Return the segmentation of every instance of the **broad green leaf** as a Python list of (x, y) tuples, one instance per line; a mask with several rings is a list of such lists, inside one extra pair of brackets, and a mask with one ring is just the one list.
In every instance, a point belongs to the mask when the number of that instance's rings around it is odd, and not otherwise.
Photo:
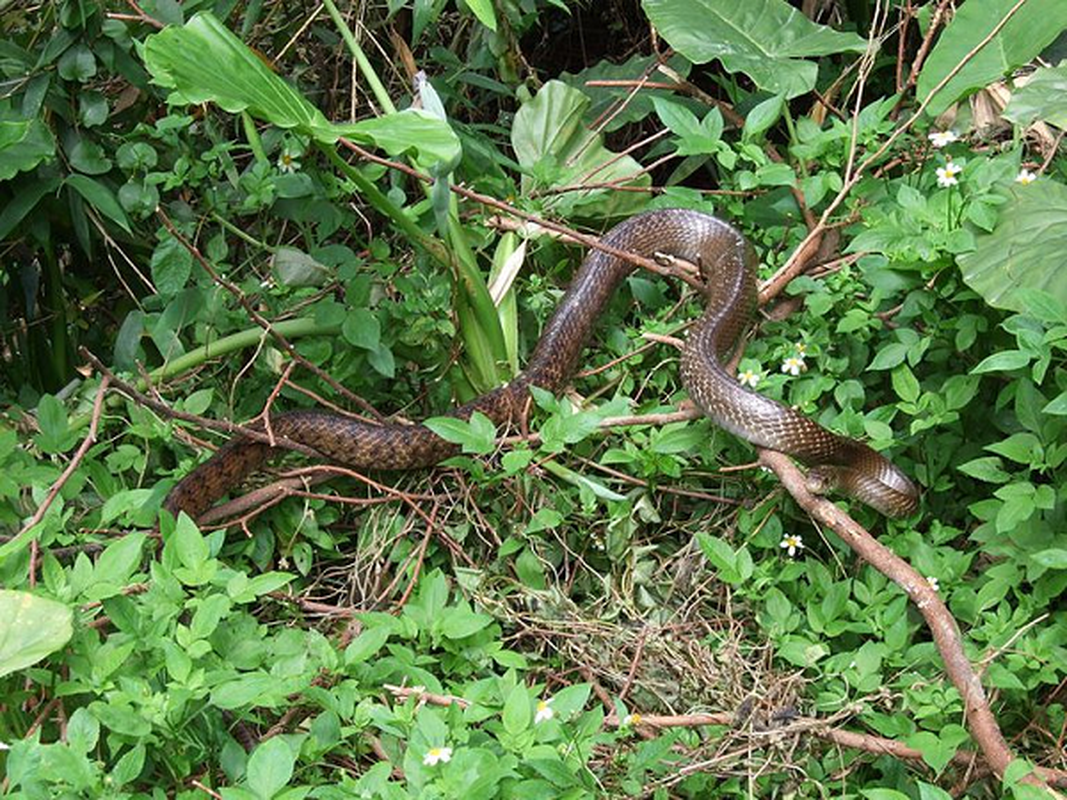
[(346, 665), (364, 662), (375, 656), (388, 640), (392, 632), (388, 626), (380, 625), (364, 629), (351, 643), (345, 650), (344, 658)]
[[(58, 174), (44, 179), (34, 179), (36, 176), (25, 176), (12, 184), (13, 195), (0, 211), (0, 240), (6, 239), (11, 232), (36, 206), (43, 197), (56, 191), (62, 181)], [(0, 180), (4, 180), (4, 166), (8, 158), (8, 154), (0, 150)]]
[(486, 27), (495, 32), (497, 29), (497, 23), (494, 8), (491, 0), (466, 0), (466, 4), (482, 24)]
[(63, 647), (72, 637), (72, 611), (66, 605), (22, 591), (0, 590), (0, 677), (30, 666)]
[(342, 324), (342, 334), (347, 342), (362, 349), (374, 351), (379, 347), (381, 333), (380, 324), (377, 318), (369, 309), (361, 308), (355, 308), (348, 312)]
[(145, 64), (157, 84), (173, 90), (171, 103), (199, 104), (213, 102), (232, 114), (247, 111), (282, 128), (298, 128), (304, 131), (326, 131), (330, 124), (323, 114), (270, 69), (266, 63), (232, 33), (210, 12), (200, 12), (182, 26), (170, 26), (147, 40), (143, 49)]
[(911, 369), (905, 364), (901, 364), (892, 370), (891, 375), (892, 384), (895, 392), (900, 399), (909, 402), (915, 402), (918, 398), (921, 390), (919, 383)]
[(296, 247), (284, 245), (277, 248), (271, 258), (271, 268), (279, 283), (285, 286), (296, 287), (309, 287), (321, 286), (331, 279), (331, 270), (312, 256)]
[(999, 223), (993, 233), (978, 237), (974, 251), (958, 257), (964, 281), (991, 305), (1024, 313), (1028, 311), (1025, 297), (1020, 294), (1020, 289), (1037, 289), (1045, 291), (1061, 304), (1067, 305), (1067, 272), (1063, 268), (1063, 255), (1067, 250), (1067, 186), (1053, 181), (1042, 181), (1026, 186), (1012, 187), (1006, 203), (1002, 206)]
[(742, 133), (745, 140), (749, 141), (759, 137), (778, 121), (785, 108), (785, 96), (778, 94), (761, 102), (751, 109), (746, 116)]
[[(650, 90), (633, 93), (631, 84), (634, 75), (644, 74), (659, 65), (654, 57), (638, 54), (621, 63), (613, 63), (606, 60), (600, 60), (588, 68), (574, 74), (564, 72), (562, 78), (568, 85), (579, 87), (593, 101), (585, 113), (587, 122), (600, 121), (605, 132), (609, 133), (624, 126), (644, 119), (652, 110), (652, 98), (670, 94), (661, 90)], [(691, 63), (678, 53), (672, 53), (665, 65), (683, 78), (687, 77), (692, 68)], [(600, 85), (588, 85), (592, 82), (600, 82)]]
[(1000, 371), (1010, 371), (1025, 366), (1030, 363), (1031, 357), (1029, 353), (1019, 350), (1008, 350), (995, 353), (982, 360), (979, 364), (972, 368), (971, 374), (979, 374)]
[(247, 784), (260, 800), (269, 800), (278, 794), (288, 783), (292, 776), (295, 763), (295, 756), (292, 749), (283, 737), (275, 736), (260, 744), (249, 758), (247, 768)]
[(146, 536), (143, 532), (131, 532), (109, 544), (99, 558), (94, 568), (92, 584), (88, 587), (87, 598), (94, 600), (98, 600), (118, 594), (140, 564), (142, 551)]
[[(1067, 4), (1060, 0), (1027, 0), (989, 43), (980, 50), (933, 98), (926, 110), (931, 117), (938, 116), (957, 100), (998, 80), (1011, 71), (1033, 59), (1067, 27)], [(960, 64), (967, 55), (986, 38), (1016, 4), (1016, 0), (969, 0), (960, 5), (947, 28), (941, 35), (923, 67), (917, 82), (917, 97), (925, 101), (938, 83)]]
[(991, 483), (1003, 483), (1010, 480), (1011, 476), (1003, 470), (1000, 458), (993, 456), (975, 458), (957, 467), (961, 472), (983, 481)]
[(843, 52), (863, 52), (866, 43), (856, 34), (839, 32), (813, 22), (783, 0), (748, 0), (742, 3), (735, 0), (643, 0), (642, 6), (663, 39), (693, 62), (699, 64), (718, 59), (728, 71), (745, 73), (760, 88), (790, 98), (806, 93), (815, 86), (818, 69), (816, 61), (805, 58)]
[(1031, 432), (1019, 432), (1002, 441), (986, 446), (985, 449), (1007, 458), (1019, 464), (1028, 465), (1033, 463), (1041, 454), (1041, 441)]
[(63, 403), (53, 395), (48, 394), (41, 396), (36, 409), (36, 414), (39, 433), (34, 436), (35, 443), (46, 453), (60, 453), (69, 450), (77, 440), (78, 436), (75, 431), (71, 431), (67, 414)]
[(152, 279), (158, 294), (165, 297), (175, 295), (184, 288), (192, 273), (193, 257), (186, 247), (177, 239), (167, 233), (154, 249), (150, 261)]
[(697, 535), (699, 545), (707, 558), (716, 568), (721, 579), (733, 585), (741, 584), (751, 576), (753, 571), (753, 563), (746, 547), (742, 546), (736, 553), (731, 545), (722, 539), (699, 531)]
[(1024, 85), (1013, 92), (1010, 102), (1003, 112), (1003, 116), (1011, 121), (1021, 125), (1029, 125), (1036, 121), (1043, 121), (1061, 128), (1067, 128), (1067, 64), (1062, 63), (1058, 66), (1050, 68), (1039, 68), (1032, 73)]
[[(523, 105), (516, 114), (511, 133), (511, 141), (517, 157), (523, 168), (522, 187), (524, 195), (544, 186), (575, 186), (606, 183), (645, 187), (650, 185), (650, 177), (641, 171), (641, 166), (629, 156), (618, 156), (605, 148), (601, 134), (589, 131), (583, 124), (583, 115), (591, 100), (583, 93), (554, 79), (545, 84), (533, 99)], [(565, 216), (576, 214), (599, 217), (624, 216), (639, 210), (644, 202), (639, 193), (598, 188), (580, 192), (571, 191), (555, 195), (551, 201), (553, 213)]]
[(1049, 568), (1062, 570), (1067, 568), (1067, 550), (1060, 548), (1044, 549), (1032, 554), (1031, 559), (1035, 562)]
[(6, 119), (0, 118), (0, 180), (8, 180), (18, 173), (31, 170), (43, 161), (53, 158), (55, 151), (55, 144), (48, 126), (37, 118), (29, 119), (16, 118)]
[(114, 222), (127, 232), (131, 232), (129, 222), (123, 209), (114, 193), (105, 185), (99, 181), (84, 175), (71, 174), (67, 177), (65, 183), (83, 197), (87, 203), (104, 216)]
[(275, 73), (248, 47), (209, 12), (200, 12), (183, 26), (172, 26), (149, 38), (143, 49), (145, 63), (155, 83), (173, 90), (171, 102), (194, 104), (213, 102), (231, 113), (245, 112), (285, 129), (293, 129), (325, 144), (332, 144), (342, 135), (379, 146), (395, 157), (412, 149), (417, 152), (417, 163), (426, 168), (457, 163), (460, 152), (459, 140), (446, 122), (420, 110), (411, 109), (355, 123), (333, 124), (301, 94)]
[(1067, 415), (1067, 390), (1048, 403), (1042, 410), (1045, 413), (1052, 415), (1058, 415), (1060, 416)]
[(530, 726), (533, 717), (532, 710), (532, 703), (528, 691), (524, 685), (520, 684), (513, 688), (505, 702), (502, 714), (502, 720), (504, 728), (507, 732), (513, 735), (519, 734)]
[[(448, 174), (459, 163), (462, 153), (459, 139), (447, 122), (419, 109), (406, 109), (398, 112), (349, 124), (331, 124), (328, 130), (323, 132), (328, 142), (342, 136), (380, 147), (391, 156), (397, 156), (411, 152), (415, 154), (416, 164), (436, 175)], [(314, 136), (316, 131), (308, 131)]]
[(439, 436), (449, 442), (461, 445), (464, 453), (485, 454), (491, 452), (495, 448), (496, 427), (485, 414), (475, 411), (467, 421), (457, 417), (436, 417), (425, 420), (423, 424)]
[(721, 136), (724, 126), (721, 112), (716, 108), (709, 109), (701, 121), (684, 105), (658, 97), (653, 97), (653, 104), (660, 119), (678, 138), (676, 153), (680, 155), (697, 155), (714, 154), (722, 148)]

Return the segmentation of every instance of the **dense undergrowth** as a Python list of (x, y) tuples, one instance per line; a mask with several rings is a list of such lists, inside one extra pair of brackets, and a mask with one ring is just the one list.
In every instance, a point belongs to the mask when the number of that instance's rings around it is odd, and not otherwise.
[[(1042, 792), (1016, 782), (1034, 766), (1065, 770), (1067, 659), (1065, 477), (1067, 395), (1066, 164), (1062, 152), (1066, 12), (1057, 0), (940, 2), (832, 4), (813, 22), (780, 0), (405, 2), (342, 5), (212, 2), (0, 4), (0, 560), (0, 792), (15, 797), (721, 797), (979, 797)], [(755, 246), (764, 280), (797, 261), (806, 269), (771, 297), (737, 368), (740, 379), (887, 454), (923, 488), (920, 512), (891, 521), (853, 502), (848, 510), (934, 584), (958, 623), (1017, 762), (997, 777), (956, 751), (974, 751), (961, 702), (927, 628), (903, 591), (801, 511), (743, 442), (683, 413), (677, 349), (645, 334), (681, 335), (701, 304), (685, 284), (640, 270), (614, 298), (567, 396), (536, 395), (527, 430), (498, 430), (484, 421), (436, 423), (466, 450), (441, 468), (364, 476), (292, 458), (300, 478), (242, 508), (229, 528), (157, 518), (165, 493), (223, 438), (202, 420), (249, 421), (265, 410), (326, 405), (424, 420), (515, 376), (583, 253), (508, 210), (595, 234), (641, 209), (695, 207), (731, 220)], [(82, 347), (112, 371), (106, 394)], [(879, 737), (916, 749), (919, 759), (886, 753)], [(1025, 63), (1027, 84), (997, 81)]]

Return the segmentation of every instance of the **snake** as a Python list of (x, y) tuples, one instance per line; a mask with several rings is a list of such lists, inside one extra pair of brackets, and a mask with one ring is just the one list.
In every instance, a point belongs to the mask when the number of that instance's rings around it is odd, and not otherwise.
[[(916, 511), (919, 494), (913, 481), (887, 458), (863, 442), (830, 431), (798, 411), (747, 388), (729, 371), (729, 362), (751, 324), (757, 306), (757, 261), (753, 249), (733, 226), (712, 215), (695, 210), (674, 208), (646, 211), (620, 222), (601, 238), (603, 245), (647, 258), (674, 257), (698, 266), (703, 278), (704, 313), (689, 329), (680, 357), (680, 377), (691, 399), (717, 426), (761, 448), (784, 452), (808, 467), (808, 487), (820, 493), (839, 490), (889, 517), (905, 517)], [(299, 409), (270, 415), (270, 441), (238, 434), (178, 482), (167, 495), (162, 506), (176, 517), (181, 511), (196, 519), (282, 449), (286, 440), (323, 459), (361, 470), (407, 470), (429, 467), (460, 452), (460, 445), (444, 440), (424, 424), (378, 423), (323, 410)], [(448, 415), (466, 420), (479, 411), (499, 426), (515, 423), (526, 411), (532, 385), (559, 394), (575, 372), (590, 333), (617, 286), (635, 269), (631, 261), (599, 249), (589, 251), (546, 325), (523, 371), (509, 382), (449, 411)]]

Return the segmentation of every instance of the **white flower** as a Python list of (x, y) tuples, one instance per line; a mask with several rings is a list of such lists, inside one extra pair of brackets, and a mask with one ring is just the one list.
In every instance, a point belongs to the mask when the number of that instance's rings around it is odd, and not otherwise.
[(926, 580), (935, 593), (939, 591), (939, 581), (937, 577), (931, 576), (927, 576)]
[(624, 727), (634, 726), (640, 724), (641, 720), (641, 715), (638, 713), (630, 713), (623, 717), (620, 724)]
[(947, 188), (958, 184), (956, 176), (962, 172), (962, 166), (950, 161), (943, 167), (938, 167), (936, 170), (938, 185), (943, 188)]
[(302, 154), (300, 150), (294, 147), (287, 145), (283, 150), (278, 159), (277, 165), (280, 171), (284, 173), (293, 173), (300, 169), (301, 165), (298, 157)]
[(807, 369), (803, 358), (799, 356), (791, 356), (784, 359), (781, 368), (782, 372), (796, 376)]
[(1022, 168), (1014, 180), (1018, 183), (1024, 186), (1028, 185), (1036, 180), (1038, 176), (1033, 172), (1024, 168)]
[(784, 537), (780, 543), (780, 548), (785, 549), (790, 557), (794, 557), (800, 549), (804, 547), (800, 534), (789, 534)]
[(751, 388), (755, 388), (758, 384), (761, 378), (760, 373), (756, 372), (751, 369), (747, 369), (739, 372), (737, 380), (743, 385), (749, 386)]
[(938, 131), (928, 133), (928, 138), (931, 144), (935, 148), (941, 148), (959, 140), (959, 136), (952, 130)]
[(796, 355), (801, 358), (805, 356), (807, 349), (807, 343), (799, 341), (794, 344)]
[(453, 751), (451, 747), (435, 747), (428, 750), (423, 759), (424, 766), (434, 766), (440, 763), (446, 763), (450, 761)]
[(547, 700), (542, 700), (538, 701), (534, 719), (534, 723), (538, 724), (552, 719), (555, 714), (554, 710), (550, 707), (551, 699)]

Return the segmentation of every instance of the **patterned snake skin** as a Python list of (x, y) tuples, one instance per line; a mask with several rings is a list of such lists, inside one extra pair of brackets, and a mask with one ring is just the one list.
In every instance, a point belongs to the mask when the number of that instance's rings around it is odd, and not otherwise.
[[(906, 516), (916, 509), (918, 494), (914, 484), (885, 458), (862, 443), (832, 433), (786, 406), (745, 389), (723, 368), (752, 316), (756, 302), (754, 259), (744, 239), (731, 226), (711, 216), (694, 211), (673, 209), (647, 212), (619, 224), (604, 237), (604, 243), (647, 257), (666, 253), (701, 266), (706, 276), (706, 312), (690, 332), (681, 359), (681, 377), (695, 403), (721, 427), (759, 446), (785, 452), (812, 468), (809, 482), (821, 490), (837, 488), (889, 516)], [(526, 403), (530, 384), (558, 393), (573, 374), (591, 328), (619, 282), (633, 270), (632, 265), (598, 250), (590, 252), (546, 327), (524, 372), (511, 382), (449, 412), (463, 419), (478, 409), (500, 426), (517, 418)], [(430, 466), (460, 451), (422, 425), (372, 424), (327, 412), (306, 410), (271, 416), (272, 433), (314, 449), (321, 457), (360, 469), (401, 470)], [(238, 436), (178, 483), (165, 500), (164, 507), (175, 515), (181, 510), (196, 518), (280, 448)]]

